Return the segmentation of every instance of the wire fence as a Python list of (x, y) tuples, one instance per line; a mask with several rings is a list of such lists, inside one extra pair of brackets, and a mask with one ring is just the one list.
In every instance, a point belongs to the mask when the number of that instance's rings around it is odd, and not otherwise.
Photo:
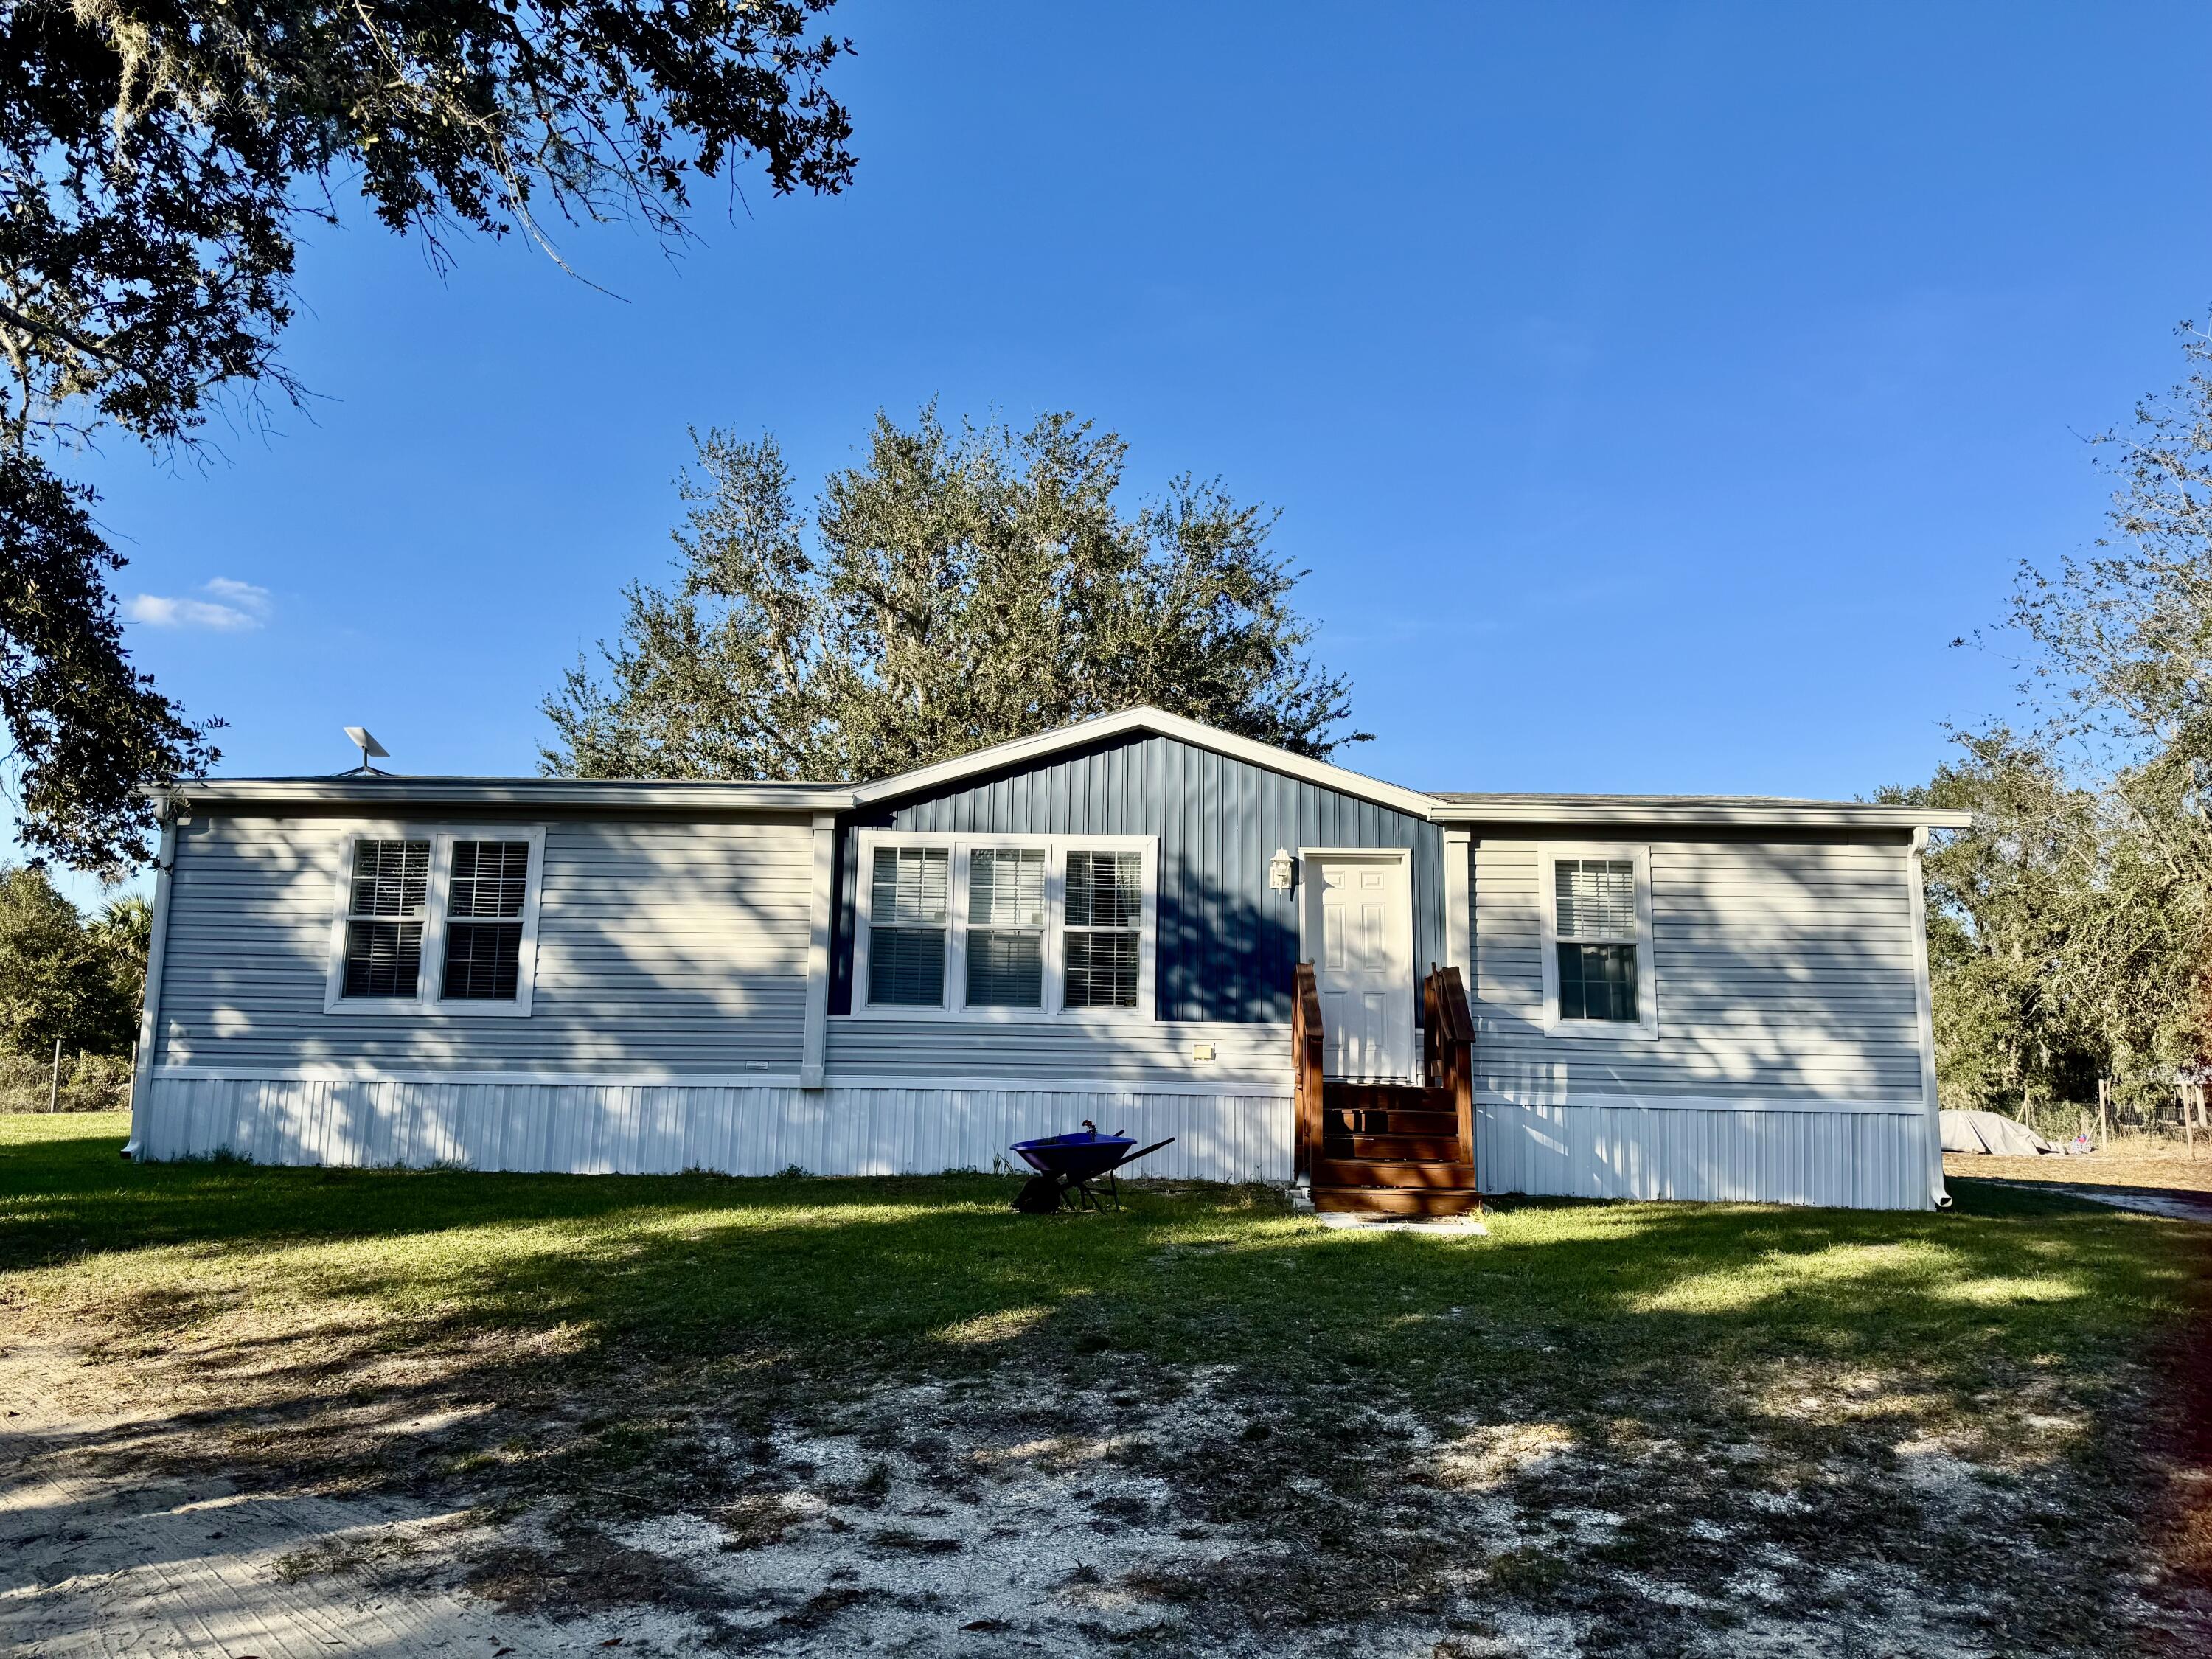
[(130, 1103), (132, 1063), (128, 1055), (64, 1054), (58, 1068), (51, 1056), (0, 1052), (0, 1112), (89, 1111), (127, 1109)]
[(2055, 1143), (2086, 1133), (2093, 1142), (2148, 1151), (2193, 1146), (2199, 1152), (2212, 1152), (2212, 1139), (2201, 1116), (2194, 1127), (2185, 1120), (2182, 1094), (2177, 1086), (2163, 1100), (2142, 1089), (2124, 1093), (2117, 1089), (2107, 1099), (2101, 1119), (2098, 1102), (1997, 1100), (1972, 1103), (1967, 1109), (1990, 1110), (2016, 1120)]

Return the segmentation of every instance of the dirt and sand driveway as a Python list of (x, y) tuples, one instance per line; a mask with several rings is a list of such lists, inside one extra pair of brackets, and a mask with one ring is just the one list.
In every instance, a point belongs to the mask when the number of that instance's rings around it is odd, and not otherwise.
[(989, 1181), (611, 1180), (126, 1166), (85, 1128), (0, 1125), (0, 1650), (32, 1655), (678, 1654), (1627, 1656), (2179, 1655), (2212, 1652), (2209, 1356), (2178, 1345), (2199, 1299), (2212, 1231), (1964, 1182), (1955, 1214), (1903, 1217), (1698, 1206), (1503, 1204), (1485, 1237), (1333, 1232), (1260, 1192), (1142, 1192), (1124, 1218), (1017, 1218)]

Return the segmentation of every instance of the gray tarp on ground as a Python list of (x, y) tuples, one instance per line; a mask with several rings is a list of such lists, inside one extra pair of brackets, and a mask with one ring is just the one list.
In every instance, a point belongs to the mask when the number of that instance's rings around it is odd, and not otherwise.
[(2031, 1156), (2056, 1152), (2059, 1150), (2022, 1123), (1995, 1113), (1982, 1111), (1942, 1110), (1940, 1128), (1942, 1149), (1947, 1152), (1984, 1153), (2003, 1156)]

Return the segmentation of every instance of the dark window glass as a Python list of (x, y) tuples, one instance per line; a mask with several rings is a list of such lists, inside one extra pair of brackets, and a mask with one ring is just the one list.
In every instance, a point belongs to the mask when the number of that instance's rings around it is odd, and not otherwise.
[(1138, 852), (1070, 851), (1067, 857), (1064, 942), (1066, 1007), (1135, 1007), (1138, 1002), (1142, 907), (1142, 855)]
[(1070, 1007), (1136, 1007), (1138, 1001), (1139, 959), (1137, 933), (1096, 930), (1069, 932), (1066, 937), (1066, 1006)]
[(442, 999), (515, 1001), (519, 995), (519, 962), (522, 928), (521, 917), (528, 886), (530, 843), (526, 841), (461, 840), (454, 842), (447, 909), (447, 917), (441, 995)]
[(429, 864), (428, 841), (364, 840), (356, 843), (349, 914), (357, 916), (418, 918), (424, 913)]
[(396, 998), (416, 998), (421, 967), (422, 926), (421, 922), (351, 920), (348, 922), (343, 996), (350, 999)]
[(527, 842), (462, 841), (455, 842), (448, 915), (458, 917), (514, 918), (521, 915), (526, 897), (530, 845)]
[(428, 840), (358, 841), (351, 874), (342, 994), (348, 999), (416, 998), (418, 989), (430, 851)]
[(945, 1001), (945, 968), (950, 854), (944, 848), (884, 848), (875, 849), (871, 874), (868, 1002), (876, 1006), (941, 1007)]
[(964, 1001), (969, 1006), (1040, 1009), (1043, 1003), (1042, 956), (1046, 854), (1042, 849), (975, 848), (970, 854)]
[(1068, 855), (1066, 924), (1070, 927), (1137, 927), (1141, 918), (1141, 854), (1134, 852), (1115, 853), (1073, 851)]
[(1638, 1020), (1636, 951), (1634, 945), (1561, 943), (1557, 946), (1561, 1019), (1632, 1022)]
[(890, 927), (872, 926), (869, 944), (868, 1000), (871, 1005), (937, 1007), (944, 1004), (945, 936), (943, 930)]
[(453, 921), (447, 927), (442, 995), (445, 999), (515, 1000), (519, 993), (519, 956), (522, 929), (519, 922)]
[(1042, 1006), (1042, 932), (971, 932), (968, 935), (965, 1001), (968, 1006), (1032, 1009)]

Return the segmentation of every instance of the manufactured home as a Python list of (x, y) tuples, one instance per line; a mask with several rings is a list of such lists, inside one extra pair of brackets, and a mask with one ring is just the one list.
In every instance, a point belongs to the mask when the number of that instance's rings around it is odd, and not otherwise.
[(273, 1164), (468, 1167), (505, 1170), (891, 1173), (994, 1167), (1014, 1140), (1095, 1123), (1172, 1145), (1146, 1170), (1183, 1178), (1299, 1183), (1322, 1207), (1431, 1212), (1467, 1207), (1476, 1192), (1918, 1208), (1944, 1204), (1919, 866), (1928, 830), (1966, 820), (1926, 809), (1775, 799), (1431, 793), (1384, 782), (1151, 709), (1135, 709), (860, 785), (388, 776), (198, 780), (167, 795), (131, 1153), (154, 1161), (226, 1152)]

